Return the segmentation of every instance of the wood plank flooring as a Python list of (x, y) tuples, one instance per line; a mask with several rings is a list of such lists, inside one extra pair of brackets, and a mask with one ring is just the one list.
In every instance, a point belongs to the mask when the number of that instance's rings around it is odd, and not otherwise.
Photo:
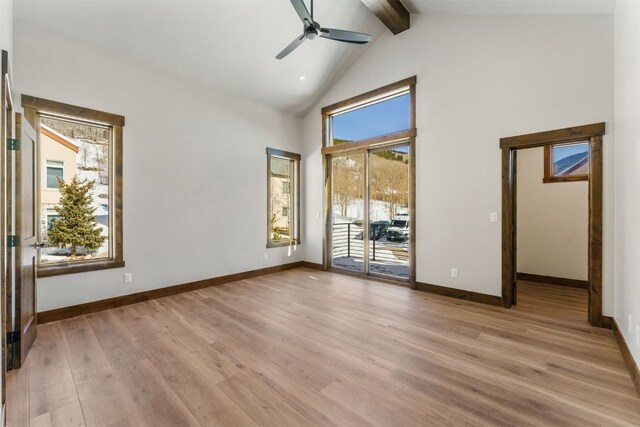
[(23, 368), (8, 375), (8, 426), (321, 426), (514, 425), (562, 425), (587, 426), (640, 425), (640, 404), (611, 331), (590, 327), (586, 321), (586, 290), (520, 282), (517, 307), (509, 310), (446, 298), (373, 281), (307, 269), (297, 269), (39, 326), (38, 338)]

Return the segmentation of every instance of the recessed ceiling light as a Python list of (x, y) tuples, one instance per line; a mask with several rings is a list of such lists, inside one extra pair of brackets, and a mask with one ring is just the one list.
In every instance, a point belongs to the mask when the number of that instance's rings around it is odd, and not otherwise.
[(299, 78), (300, 81), (304, 81), (306, 78), (306, 76), (305, 75), (301, 75)]

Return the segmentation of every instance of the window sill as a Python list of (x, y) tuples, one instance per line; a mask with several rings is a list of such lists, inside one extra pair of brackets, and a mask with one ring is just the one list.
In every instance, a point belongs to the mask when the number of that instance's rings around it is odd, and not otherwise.
[(269, 241), (267, 244), (267, 248), (271, 248), (284, 247), (295, 245), (300, 245), (301, 243), (300, 239), (295, 239), (297, 240), (290, 240), (279, 242), (273, 241)]
[(125, 262), (122, 260), (106, 260), (104, 261), (92, 261), (72, 263), (65, 263), (46, 265), (47, 266), (39, 265), (37, 268), (37, 277), (42, 278), (79, 273), (104, 270), (108, 269), (121, 268), (125, 267)]
[(570, 176), (564, 176), (544, 177), (543, 179), (543, 183), (552, 183), (565, 182), (569, 182), (588, 181), (589, 179), (588, 175), (572, 175)]

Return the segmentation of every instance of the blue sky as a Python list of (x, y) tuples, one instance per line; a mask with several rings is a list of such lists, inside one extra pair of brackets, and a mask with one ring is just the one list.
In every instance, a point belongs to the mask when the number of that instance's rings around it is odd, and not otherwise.
[(389, 100), (375, 104), (333, 117), (333, 136), (336, 139), (353, 140), (360, 140), (404, 130), (409, 129), (410, 107), (409, 102), (410, 100), (409, 93)]
[(557, 147), (554, 150), (553, 157), (553, 161), (556, 162), (574, 154), (588, 152), (588, 146), (585, 142), (585, 144), (580, 144), (572, 145)]

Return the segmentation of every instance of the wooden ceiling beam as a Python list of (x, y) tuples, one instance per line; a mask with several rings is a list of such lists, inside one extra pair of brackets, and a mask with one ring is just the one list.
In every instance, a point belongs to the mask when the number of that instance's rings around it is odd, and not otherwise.
[(402, 3), (400, 0), (361, 0), (387, 27), (395, 35), (396, 35), (410, 28), (410, 13)]

